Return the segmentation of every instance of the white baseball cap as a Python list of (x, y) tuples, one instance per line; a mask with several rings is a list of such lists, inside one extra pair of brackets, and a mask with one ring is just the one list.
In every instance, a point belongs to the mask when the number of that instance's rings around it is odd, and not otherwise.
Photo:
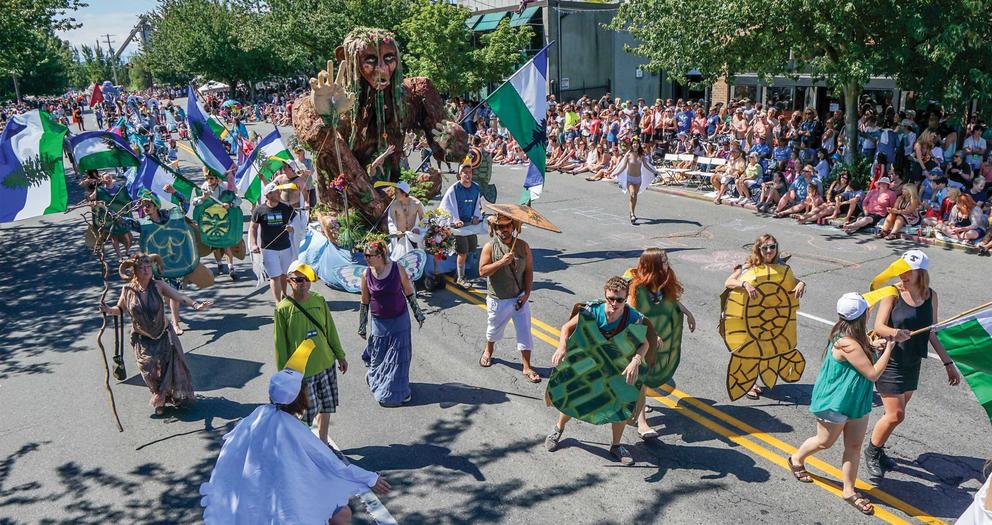
[(290, 404), (296, 399), (300, 392), (303, 378), (303, 373), (289, 368), (285, 368), (272, 375), (270, 379), (268, 390), (270, 400), (276, 404)]
[(268, 182), (263, 189), (263, 195), (268, 195), (273, 192), (278, 191), (278, 186), (273, 182)]
[(902, 258), (912, 270), (927, 270), (929, 265), (928, 261), (928, 257), (922, 250), (910, 250), (903, 254)]
[(861, 317), (868, 310), (868, 303), (860, 293), (850, 292), (844, 294), (838, 299), (836, 309), (838, 314), (845, 320), (852, 321)]
[(876, 184), (882, 184), (882, 183), (891, 185), (892, 181), (889, 177), (884, 176), (879, 178), (876, 182)]

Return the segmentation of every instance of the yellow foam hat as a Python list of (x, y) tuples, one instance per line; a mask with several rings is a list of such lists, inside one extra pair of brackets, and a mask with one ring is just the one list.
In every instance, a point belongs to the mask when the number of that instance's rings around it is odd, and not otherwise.
[(301, 342), (290, 358), (287, 362), (284, 368), (292, 369), (302, 374), (304, 373), (310, 356), (312, 352), (315, 348), (315, 344), (313, 340), (308, 338)]

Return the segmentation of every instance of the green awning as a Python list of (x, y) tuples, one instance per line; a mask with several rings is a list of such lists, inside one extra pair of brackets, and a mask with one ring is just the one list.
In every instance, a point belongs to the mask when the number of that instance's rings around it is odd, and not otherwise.
[(515, 27), (527, 24), (529, 24), (531, 20), (537, 13), (540, 8), (539, 6), (527, 7), (521, 14), (514, 13), (511, 17), (509, 24), (510, 27)]
[(496, 29), (502, 19), (506, 16), (507, 12), (498, 12), (496, 13), (490, 13), (483, 15), (481, 19), (473, 30), (477, 32), (488, 31)]
[(478, 22), (481, 17), (482, 19), (482, 15), (472, 15), (467, 19), (465, 23), (469, 30), (473, 29), (474, 25)]

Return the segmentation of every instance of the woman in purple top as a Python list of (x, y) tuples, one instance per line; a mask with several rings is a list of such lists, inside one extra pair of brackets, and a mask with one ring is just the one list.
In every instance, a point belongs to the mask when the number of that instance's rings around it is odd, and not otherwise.
[[(359, 327), (358, 334), (368, 343), (363, 353), (362, 358), (367, 368), (367, 382), (374, 397), (384, 407), (396, 407), (411, 401), (409, 373), (412, 356), (411, 327), (407, 306), (414, 312), (415, 318), (421, 326), (425, 318), (416, 301), (414, 289), (404, 269), (388, 258), (385, 243), (377, 240), (367, 244), (364, 253), (369, 266), (364, 272), (362, 280)], [(367, 336), (368, 313), (372, 314), (372, 334)]]

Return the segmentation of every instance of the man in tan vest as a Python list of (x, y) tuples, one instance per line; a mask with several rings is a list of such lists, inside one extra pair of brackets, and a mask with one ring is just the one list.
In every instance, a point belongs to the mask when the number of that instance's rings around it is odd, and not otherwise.
[(489, 219), (489, 229), (492, 240), (484, 245), (480, 258), (479, 276), (487, 278), (487, 341), (484, 353), (480, 359), (480, 367), (491, 367), (496, 341), (502, 339), (506, 326), (512, 319), (516, 334), (517, 347), (521, 354), (522, 372), (526, 379), (533, 383), (540, 383), (541, 377), (531, 366), (530, 359), (533, 342), (531, 331), (531, 315), (528, 301), (533, 282), (533, 260), (528, 244), (518, 238), (522, 223), (506, 215), (496, 214)]

